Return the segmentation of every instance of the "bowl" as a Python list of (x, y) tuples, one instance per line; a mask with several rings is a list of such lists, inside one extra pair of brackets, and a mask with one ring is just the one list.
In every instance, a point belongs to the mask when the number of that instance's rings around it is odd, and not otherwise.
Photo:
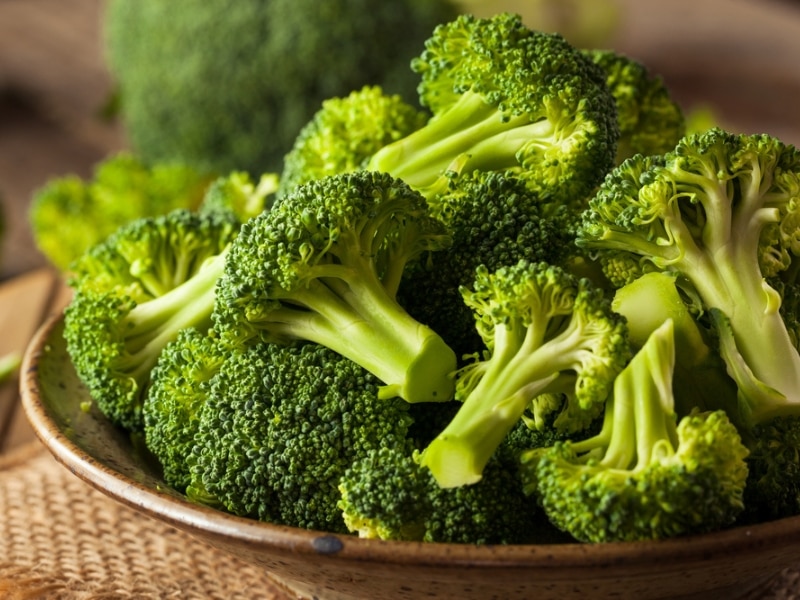
[(661, 541), (596, 544), (569, 543), (538, 545), (485, 546), (381, 541), (273, 525), (233, 516), (189, 501), (164, 483), (157, 468), (138, 452), (127, 435), (109, 424), (95, 409), (86, 408), (89, 397), (73, 369), (63, 338), (63, 317), (55, 316), (38, 330), (25, 354), (21, 387), (23, 407), (38, 437), (60, 463), (93, 487), (121, 503), (179, 529), (204, 542), (261, 567), (294, 597), (325, 600), (438, 598), (464, 600), (513, 599), (634, 598), (642, 600), (661, 598), (751, 598), (782, 570), (800, 562), (800, 517), (706, 534)]

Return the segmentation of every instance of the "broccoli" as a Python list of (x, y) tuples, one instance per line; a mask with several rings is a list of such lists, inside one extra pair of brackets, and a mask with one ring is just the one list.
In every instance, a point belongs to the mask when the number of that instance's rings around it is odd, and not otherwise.
[(270, 208), (278, 191), (279, 185), (279, 176), (274, 173), (264, 173), (255, 182), (247, 172), (235, 171), (225, 176), (218, 177), (208, 188), (198, 209), (199, 212), (226, 211), (233, 217), (242, 223)]
[[(800, 357), (794, 335), (784, 320), (781, 292), (769, 282), (786, 281), (792, 284), (797, 263), (797, 216), (800, 187), (800, 151), (767, 134), (734, 134), (715, 127), (705, 132), (684, 137), (671, 152), (653, 157), (634, 156), (621, 164), (606, 179), (586, 210), (576, 242), (611, 257), (607, 262), (620, 266), (624, 256), (631, 256), (630, 265), (647, 265), (621, 278), (632, 280), (648, 269), (679, 273), (701, 310), (704, 326), (715, 332), (720, 353), (739, 392), (739, 407), (729, 413), (752, 452), (749, 461), (752, 472), (767, 470), (782, 481), (761, 481), (761, 489), (795, 490), (797, 484), (785, 476), (791, 472), (787, 464), (757, 466), (755, 461), (785, 460), (788, 456), (799, 469), (797, 435), (790, 431), (800, 425)], [(793, 501), (764, 496), (757, 504), (778, 507), (783, 514), (800, 512), (800, 495), (789, 493)], [(775, 450), (755, 451), (762, 444)], [(779, 437), (762, 438), (780, 432)]]
[(210, 328), (217, 280), (221, 277), (228, 248), (239, 230), (239, 222), (215, 214), (203, 215), (180, 209), (157, 217), (141, 218), (123, 226), (105, 240), (92, 248), (75, 261), (69, 282), (74, 295), (65, 309), (65, 338), (68, 352), (77, 372), (99, 409), (114, 423), (132, 431), (140, 431), (143, 427), (141, 409), (151, 371), (165, 345), (187, 327), (196, 327), (202, 330)]
[(584, 53), (604, 70), (606, 82), (615, 100), (620, 134), (617, 147), (616, 165), (635, 154), (656, 155), (665, 153), (673, 149), (686, 132), (686, 123), (682, 110), (661, 77), (656, 76), (645, 65), (630, 57), (612, 50), (598, 49), (583, 49)]
[(149, 164), (175, 158), (200, 169), (221, 173), (242, 169), (255, 176), (268, 171), (278, 171), (298, 132), (325, 99), (344, 95), (365, 85), (376, 85), (413, 101), (418, 79), (408, 66), (436, 25), (457, 15), (449, 0), (405, 0), (377, 3), (370, 0), (240, 0), (233, 4), (227, 0), (112, 0), (103, 15), (107, 63), (118, 88), (120, 114), (132, 146)]
[(578, 442), (558, 442), (549, 448), (526, 451), (521, 457), (523, 478), (526, 490), (535, 496), (550, 519), (556, 526), (583, 542), (628, 541), (665, 538), (720, 529), (734, 523), (743, 508), (743, 494), (748, 470), (745, 458), (748, 453), (737, 430), (724, 411), (694, 412), (677, 420), (672, 386), (675, 351), (673, 322), (668, 320), (657, 328), (614, 381), (613, 393), (607, 402), (602, 430), (597, 435)]
[(326, 99), (313, 117), (301, 130), (284, 159), (279, 192), (282, 196), (299, 185), (322, 177), (355, 171), (363, 167), (373, 154), (387, 144), (402, 138), (423, 126), (429, 117), (426, 113), (410, 104), (397, 95), (389, 95), (377, 86), (367, 86), (346, 96)]
[(563, 263), (569, 249), (573, 246), (567, 222), (567, 212), (552, 206), (528, 188), (523, 180), (509, 173), (475, 171), (448, 174), (437, 193), (429, 199), (430, 213), (444, 224), (453, 240), (448, 248), (436, 253), (427, 261), (418, 261), (409, 267), (401, 283), (397, 297), (408, 312), (437, 331), (459, 356), (473, 354), (484, 346), (474, 324), (474, 311), (463, 301), (460, 289), (474, 282), (476, 268), (481, 264), (492, 272), (501, 267), (515, 264), (521, 259), (554, 263)]
[(142, 405), (142, 419), (145, 446), (158, 461), (162, 468), (164, 481), (178, 491), (185, 491), (191, 481), (189, 460), (199, 422), (201, 409), (207, 398), (209, 381), (215, 376), (228, 356), (229, 350), (221, 346), (216, 339), (207, 332), (195, 327), (187, 327), (178, 331), (177, 336), (165, 345), (151, 371), (150, 380)]
[(140, 158), (127, 152), (121, 152), (108, 157), (96, 165), (90, 179), (84, 179), (76, 175), (69, 175), (52, 179), (34, 193), (29, 210), (29, 221), (35, 244), (50, 263), (65, 273), (73, 261), (93, 246), (100, 243), (122, 225), (139, 218), (161, 215), (180, 208), (197, 209), (212, 178), (185, 165), (167, 162), (146, 166)]
[[(578, 280), (559, 267), (545, 263), (522, 261), (490, 273), (484, 266), (477, 269), (473, 288), (463, 290), (464, 300), (475, 312), (476, 325), (487, 347), (486, 353), (460, 370), (456, 385), (456, 398), (464, 402), (451, 422), (421, 453), (421, 463), (429, 468), (441, 487), (457, 487), (479, 482), (485, 465), (509, 432), (539, 396), (547, 398), (547, 412), (560, 411), (554, 425), (565, 432), (585, 429), (601, 412), (615, 376), (629, 359), (629, 348), (624, 320), (611, 311), (607, 298), (586, 279)], [(552, 402), (553, 395), (558, 395), (560, 402)]]
[(424, 198), (399, 180), (376, 172), (361, 171), (331, 176), (302, 185), (276, 203), (272, 209), (245, 223), (231, 247), (217, 293), (214, 312), (215, 330), (232, 345), (255, 337), (278, 342), (300, 338), (322, 344), (357, 362), (384, 382), (381, 397), (401, 396), (409, 402), (450, 400), (452, 395), (456, 356), (437, 333), (412, 318), (396, 300), (397, 288), (406, 265), (424, 253), (444, 247), (450, 240), (440, 223), (428, 215)]
[(411, 64), (421, 78), (419, 89), (421, 103), (433, 112), (426, 126), (376, 151), (366, 168), (392, 173), (422, 192), (449, 169), (509, 171), (523, 178), (534, 191), (568, 203), (583, 200), (613, 166), (619, 132), (614, 99), (606, 85), (603, 70), (560, 36), (527, 29), (518, 15), (502, 13), (486, 19), (465, 15), (438, 26), (426, 43), (423, 52)]
[(378, 398), (380, 382), (361, 367), (326, 347), (310, 342), (283, 344), (254, 341), (247, 345), (228, 350), (220, 370), (208, 381), (206, 398), (200, 409), (193, 448), (189, 458), (191, 482), (186, 492), (190, 498), (222, 507), (234, 514), (285, 525), (342, 533), (347, 531), (338, 503), (340, 498), (339, 481), (346, 469), (372, 451), (385, 447), (408, 447), (409, 404), (398, 398)]
[(474, 485), (446, 489), (439, 486), (428, 470), (419, 464), (414, 455), (401, 447), (391, 446), (373, 450), (346, 470), (340, 481), (341, 499), (339, 503), (347, 529), (363, 538), (473, 544), (505, 544), (529, 542), (536, 533), (536, 505), (524, 494), (515, 465), (493, 458), (486, 467), (484, 479)]

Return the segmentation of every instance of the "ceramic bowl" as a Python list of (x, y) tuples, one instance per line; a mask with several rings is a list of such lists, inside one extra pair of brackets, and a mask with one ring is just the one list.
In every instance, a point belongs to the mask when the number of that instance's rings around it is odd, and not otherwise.
[(475, 600), (635, 598), (641, 600), (660, 598), (749, 598), (784, 568), (800, 563), (800, 517), (749, 527), (735, 528), (712, 534), (656, 542), (592, 544), (569, 543), (546, 545), (489, 546), (384, 542), (273, 525), (240, 518), (194, 504), (165, 485), (156, 468), (138, 455), (127, 436), (111, 426), (96, 411), (83, 409), (88, 394), (77, 378), (65, 349), (62, 318), (56, 316), (38, 331), (24, 358), (22, 385), (23, 406), (36, 433), (58, 461), (90, 485), (118, 501), (245, 560), (264, 567), (273, 578), (297, 597), (331, 600), (419, 599), (424, 598)]

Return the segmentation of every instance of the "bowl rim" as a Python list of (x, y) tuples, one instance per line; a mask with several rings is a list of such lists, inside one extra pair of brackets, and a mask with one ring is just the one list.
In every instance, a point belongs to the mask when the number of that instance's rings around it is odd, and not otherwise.
[(313, 555), (317, 561), (326, 557), (351, 561), (398, 565), (443, 567), (551, 569), (581, 567), (606, 568), (623, 563), (628, 567), (671, 564), (713, 560), (721, 554), (738, 556), (769, 551), (773, 552), (796, 545), (800, 531), (800, 515), (748, 526), (738, 526), (715, 532), (657, 541), (502, 545), (484, 545), (389, 541), (362, 539), (354, 535), (337, 534), (272, 524), (237, 516), (192, 502), (176, 492), (151, 488), (105, 465), (70, 439), (50, 415), (38, 384), (38, 365), (52, 334), (63, 319), (63, 314), (55, 314), (48, 318), (34, 334), (24, 354), (21, 368), (20, 391), (23, 410), (37, 437), (58, 462), (87, 484), (116, 501), (150, 517), (167, 523), (199, 538), (211, 538), (222, 543), (234, 540), (258, 549), (282, 554)]

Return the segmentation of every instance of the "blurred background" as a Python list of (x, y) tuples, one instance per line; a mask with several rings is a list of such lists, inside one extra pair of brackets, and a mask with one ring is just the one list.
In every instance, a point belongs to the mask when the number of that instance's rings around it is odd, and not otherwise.
[[(684, 109), (697, 117), (708, 116), (733, 131), (769, 133), (800, 146), (800, 2), (792, 0), (460, 0), (462, 10), (482, 14), (504, 10), (519, 12), (532, 27), (561, 32), (576, 45), (613, 48), (641, 61), (664, 79)], [(128, 145), (122, 125), (103, 116), (115, 88), (107, 67), (103, 41), (104, 0), (0, 0), (0, 192), (5, 210), (6, 232), (0, 250), (0, 281), (46, 264), (32, 242), (26, 215), (32, 194), (51, 178), (72, 174), (87, 178), (97, 162)]]

